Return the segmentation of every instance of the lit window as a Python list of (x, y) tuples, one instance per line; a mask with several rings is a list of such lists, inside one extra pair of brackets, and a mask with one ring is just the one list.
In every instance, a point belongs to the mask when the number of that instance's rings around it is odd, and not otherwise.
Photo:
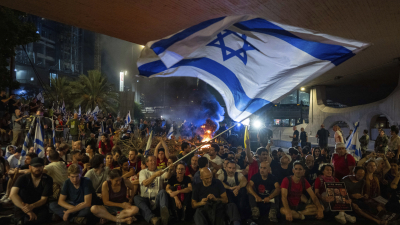
[(31, 77), (31, 81), (34, 81), (34, 77)]

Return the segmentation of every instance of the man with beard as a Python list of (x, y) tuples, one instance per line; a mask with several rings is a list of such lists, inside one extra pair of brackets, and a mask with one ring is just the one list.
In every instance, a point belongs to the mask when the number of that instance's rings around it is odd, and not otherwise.
[(188, 156), (185, 155), (189, 154), (191, 151), (191, 147), (190, 143), (186, 142), (183, 142), (181, 146), (181, 148), (182, 152), (177, 155), (178, 159), (180, 159), (184, 156), (186, 156), (186, 157), (181, 160), (188, 166), (191, 164), (191, 159), (194, 154), (195, 153), (193, 153)]
[(10, 197), (13, 202), (15, 206), (14, 210), (15, 224), (18, 224), (21, 220), (23, 224), (36, 224), (40, 225), (46, 222), (47, 218), (49, 218), (48, 214), (49, 210), (46, 204), (49, 196), (53, 195), (53, 180), (50, 176), (43, 174), (44, 160), (37, 157), (32, 159), (29, 167), (30, 173), (25, 174), (18, 178), (18, 179), (12, 188), (11, 191)]
[(306, 163), (305, 172), (305, 177), (307, 181), (311, 184), (313, 184), (318, 175), (318, 170), (319, 165), (318, 164), (314, 164), (314, 157), (311, 155), (307, 155), (305, 158), (305, 165)]
[(186, 171), (185, 175), (189, 176), (193, 181), (193, 178), (195, 174), (199, 169), (199, 163), (198, 165), (199, 156), (197, 155), (193, 155), (195, 156), (191, 157), (191, 164), (186, 167)]
[(130, 167), (134, 168), (135, 172), (135, 174), (138, 174), (141, 170), (141, 164), (142, 162), (140, 157), (136, 149), (130, 149), (129, 151), (128, 158)]
[(218, 157), (218, 153), (220, 150), (219, 146), (216, 144), (211, 144), (211, 146), (208, 154), (206, 154), (202, 157), (206, 157), (208, 159), (210, 166), (211, 171), (212, 171), (214, 175), (218, 170), (222, 168), (223, 161), (219, 155)]
[(255, 174), (251, 179), (247, 186), (247, 188), (249, 195), (249, 200), (253, 219), (257, 220), (260, 215), (260, 207), (263, 213), (263, 214), (269, 212), (269, 218), (271, 222), (278, 222), (277, 217), (276, 217), (279, 207), (279, 202), (280, 186), (277, 178), (272, 174), (270, 174), (271, 168), (268, 162), (261, 162), (260, 164), (259, 173)]

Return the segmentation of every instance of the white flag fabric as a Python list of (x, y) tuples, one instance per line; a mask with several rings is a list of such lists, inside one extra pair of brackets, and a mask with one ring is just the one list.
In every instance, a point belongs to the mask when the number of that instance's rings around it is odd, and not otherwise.
[(81, 117), (81, 105), (79, 105), (78, 116), (79, 117)]
[(125, 120), (125, 125), (126, 127), (130, 125), (129, 124), (131, 121), (130, 111), (128, 111), (128, 115), (127, 113)]
[(34, 137), (35, 149), (36, 153), (38, 156), (39, 157), (44, 158), (44, 152), (45, 154), (44, 147), (44, 130), (42, 126), (41, 125), (41, 119), (43, 119), (44, 118), (37, 117), (36, 122), (35, 139)]
[(358, 134), (359, 122), (356, 122), (355, 124), (355, 128), (349, 138), (346, 144), (346, 148), (354, 157), (357, 161), (361, 159), (362, 157), (361, 146), (359, 141)]
[(176, 76), (195, 77), (203, 80), (215, 88), (224, 98), (229, 116), (236, 121), (241, 121), (262, 107), (272, 102), (278, 102), (287, 95), (313, 79), (349, 59), (361, 50), (365, 49), (369, 44), (324, 34), (301, 28), (285, 25), (248, 15), (215, 18), (186, 29), (160, 40), (148, 42), (143, 50), (137, 63), (140, 75), (148, 77), (172, 77)]
[(145, 157), (147, 157), (150, 151), (151, 146), (152, 142), (152, 135), (153, 131), (151, 131), (149, 136), (148, 140), (144, 154)]
[(44, 103), (44, 98), (41, 92), (36, 96), (37, 101), (41, 101), (39, 102)]
[(173, 127), (172, 125), (167, 135), (167, 138), (170, 139), (171, 139), (172, 136), (174, 131), (173, 132)]

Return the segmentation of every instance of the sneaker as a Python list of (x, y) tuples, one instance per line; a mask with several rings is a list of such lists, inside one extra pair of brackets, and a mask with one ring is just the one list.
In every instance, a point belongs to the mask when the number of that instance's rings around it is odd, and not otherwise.
[(269, 214), (269, 220), (272, 222), (278, 222), (277, 215), (276, 217), (277, 213), (276, 209), (270, 209)]
[(356, 218), (357, 217), (353, 216), (347, 214), (344, 214), (344, 216), (346, 220), (347, 221), (351, 223), (355, 223), (356, 222)]
[(301, 211), (297, 211), (297, 213), (302, 217), (299, 219), (304, 220), (305, 220), (305, 216), (301, 213), (299, 212)]
[(75, 217), (74, 219), (73, 217), (73, 222), (80, 225), (82, 224), (86, 224), (86, 218), (84, 217)]
[(250, 219), (247, 219), (246, 224), (249, 225), (257, 225), (255, 222)]
[(161, 221), (161, 218), (159, 217), (153, 217), (152, 219), (151, 217), (150, 223), (153, 225), (160, 225)]
[(346, 224), (346, 218), (345, 217), (340, 215), (341, 214), (339, 214), (335, 216), (336, 221), (342, 224)]
[(3, 195), (1, 199), (0, 198), (0, 202), (1, 202), (5, 201), (8, 197), (8, 195)]
[(260, 215), (259, 208), (258, 207), (254, 207), (250, 210), (252, 211), (252, 216), (254, 220), (258, 220)]
[(7, 197), (6, 199), (1, 202), (5, 204), (6, 204), (10, 202), (11, 200), (11, 199)]
[(161, 216), (162, 224), (164, 225), (168, 225), (169, 217), (169, 211), (167, 207), (165, 206), (161, 208)]

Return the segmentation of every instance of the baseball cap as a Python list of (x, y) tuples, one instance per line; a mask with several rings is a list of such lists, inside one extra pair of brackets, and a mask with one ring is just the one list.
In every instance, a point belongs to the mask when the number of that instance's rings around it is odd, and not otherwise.
[(36, 157), (32, 159), (31, 158), (31, 163), (30, 165), (34, 167), (44, 166), (44, 160), (42, 158)]
[(335, 147), (336, 149), (339, 148), (346, 148), (345, 144), (343, 143), (338, 142), (340, 143), (336, 143)]

